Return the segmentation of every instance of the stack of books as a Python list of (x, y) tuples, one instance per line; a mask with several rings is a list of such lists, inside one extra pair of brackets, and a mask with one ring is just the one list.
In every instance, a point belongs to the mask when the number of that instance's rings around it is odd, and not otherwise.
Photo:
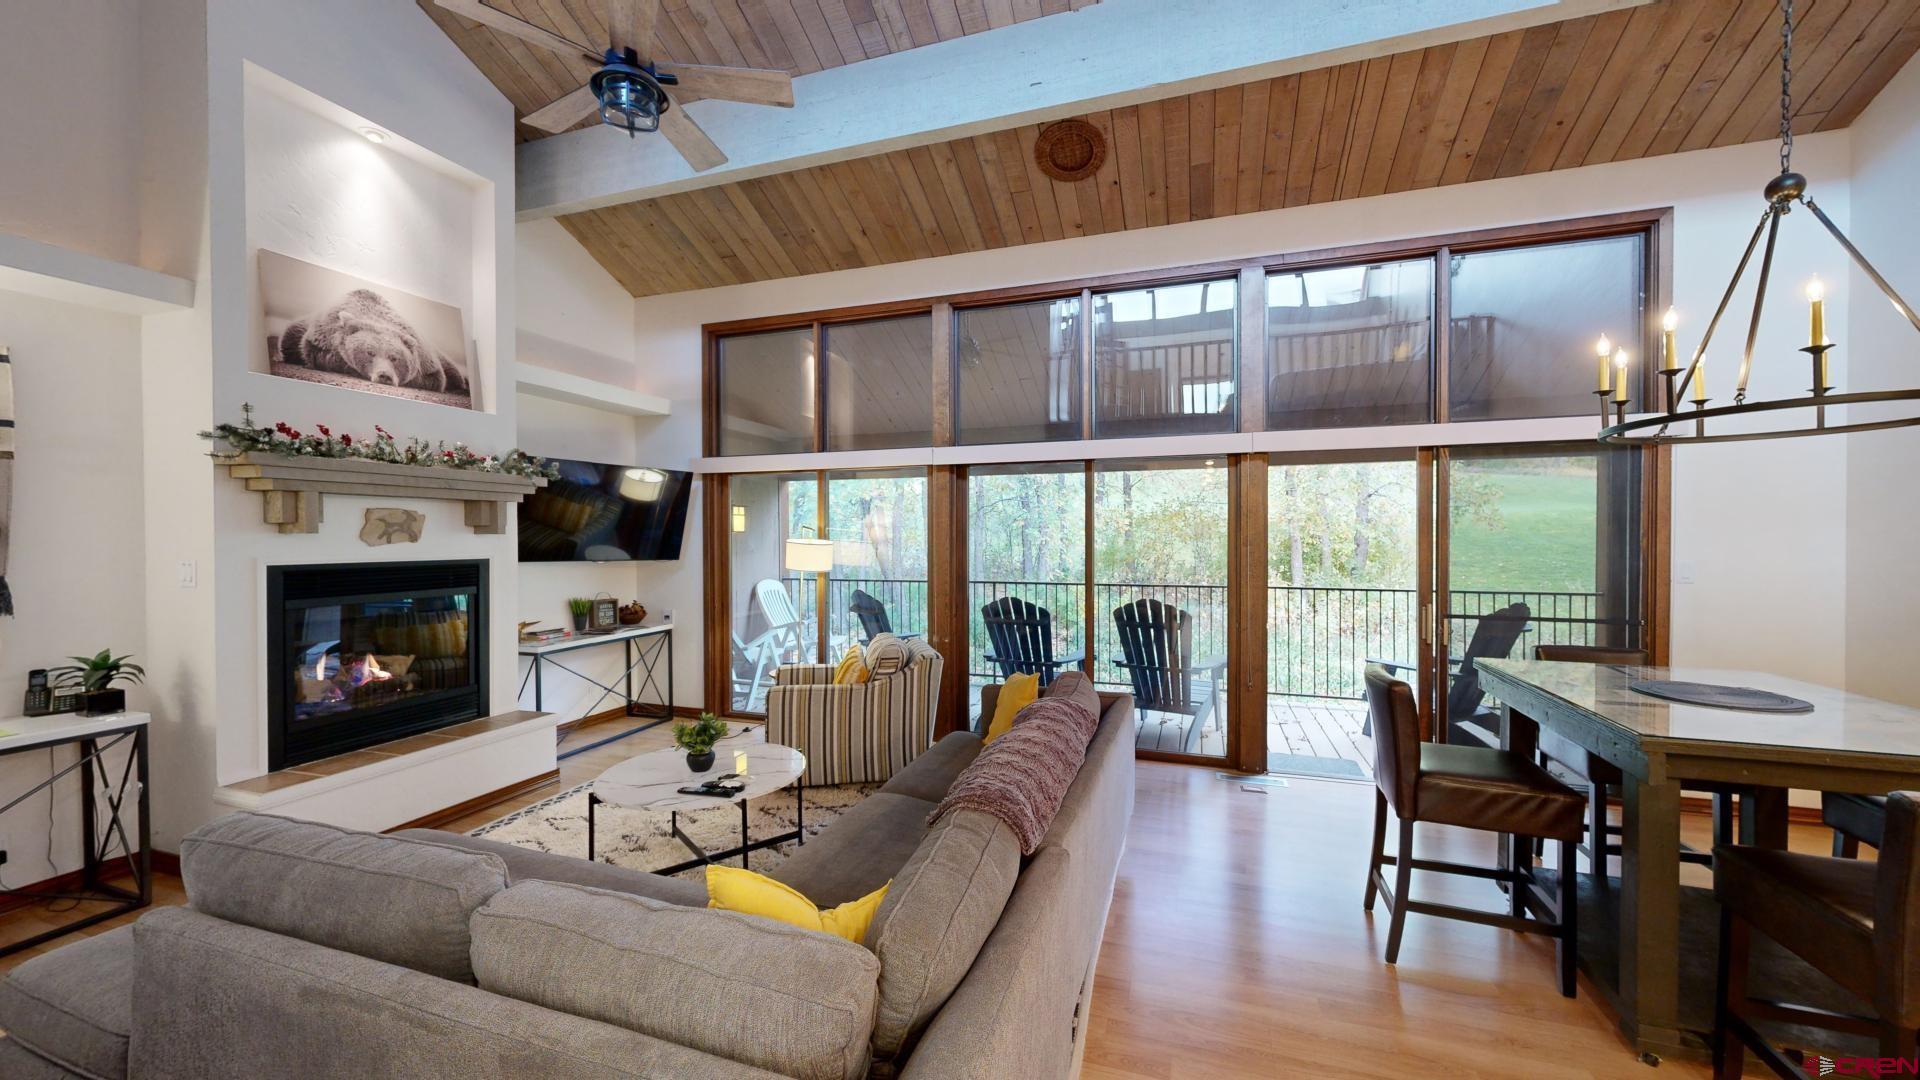
[(547, 628), (545, 629), (530, 629), (522, 632), (519, 639), (522, 644), (544, 644), (572, 637), (572, 632), (563, 628)]

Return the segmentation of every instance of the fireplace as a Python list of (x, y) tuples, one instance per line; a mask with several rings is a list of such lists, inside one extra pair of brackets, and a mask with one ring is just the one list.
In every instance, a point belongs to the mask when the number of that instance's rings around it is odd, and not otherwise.
[(487, 715), (487, 561), (480, 560), (269, 567), (267, 586), (269, 769), (279, 770)]

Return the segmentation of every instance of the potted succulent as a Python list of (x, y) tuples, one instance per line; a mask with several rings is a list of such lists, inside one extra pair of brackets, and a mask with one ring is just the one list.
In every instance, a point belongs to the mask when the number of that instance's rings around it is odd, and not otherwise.
[(589, 598), (579, 597), (568, 598), (566, 603), (572, 617), (573, 627), (576, 632), (584, 632), (587, 628), (588, 622), (592, 609), (592, 602)]
[(715, 758), (713, 747), (720, 740), (729, 734), (729, 726), (711, 712), (702, 712), (695, 723), (675, 723), (673, 734), (675, 744), (687, 752), (687, 763), (690, 770), (696, 773), (703, 773), (712, 768)]
[(69, 657), (76, 663), (54, 669), (51, 673), (56, 689), (80, 690), (84, 695), (83, 712), (87, 715), (105, 715), (126, 711), (125, 689), (114, 684), (140, 684), (145, 673), (141, 666), (128, 662), (131, 654), (116, 656), (104, 648), (97, 655)]

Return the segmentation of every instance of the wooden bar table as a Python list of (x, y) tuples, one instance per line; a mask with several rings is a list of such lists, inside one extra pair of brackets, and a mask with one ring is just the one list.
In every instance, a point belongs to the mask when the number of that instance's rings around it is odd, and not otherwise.
[[(1687, 780), (1741, 784), (1741, 841), (1776, 847), (1785, 846), (1787, 788), (1877, 794), (1920, 787), (1920, 710), (1761, 672), (1683, 667), (1644, 667), (1522, 660), (1476, 660), (1484, 686), (1503, 706), (1510, 739), (1529, 744), (1532, 723), (1556, 731), (1621, 769), (1625, 777), (1621, 872), (1617, 882), (1600, 872), (1582, 881), (1583, 902), (1600, 910), (1582, 913), (1583, 930), (1618, 928), (1605, 950), (1582, 947), (1581, 965), (1612, 1002), (1628, 1040), (1644, 1055), (1703, 1057), (1712, 1009), (1711, 988), (1694, 979), (1682, 997), (1682, 970), (1712, 972), (1714, 957), (1691, 954), (1712, 948), (1712, 934), (1689, 929), (1687, 956), (1682, 955), (1682, 908), (1698, 923), (1711, 895), (1681, 887), (1678, 861), (1680, 793)], [(1757, 688), (1806, 700), (1814, 711), (1789, 714), (1714, 708), (1669, 702), (1628, 689), (1633, 682), (1666, 679)]]

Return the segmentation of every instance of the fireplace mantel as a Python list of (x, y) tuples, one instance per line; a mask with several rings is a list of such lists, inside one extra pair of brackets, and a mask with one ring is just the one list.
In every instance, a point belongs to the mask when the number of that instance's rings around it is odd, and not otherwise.
[(323, 494), (339, 494), (389, 498), (418, 498), (464, 502), (466, 524), (479, 534), (502, 534), (505, 530), (503, 504), (519, 502), (546, 483), (546, 479), (474, 470), (394, 464), (369, 460), (243, 454), (214, 456), (214, 462), (263, 498), (263, 522), (276, 526), (280, 533), (317, 533), (323, 518)]

